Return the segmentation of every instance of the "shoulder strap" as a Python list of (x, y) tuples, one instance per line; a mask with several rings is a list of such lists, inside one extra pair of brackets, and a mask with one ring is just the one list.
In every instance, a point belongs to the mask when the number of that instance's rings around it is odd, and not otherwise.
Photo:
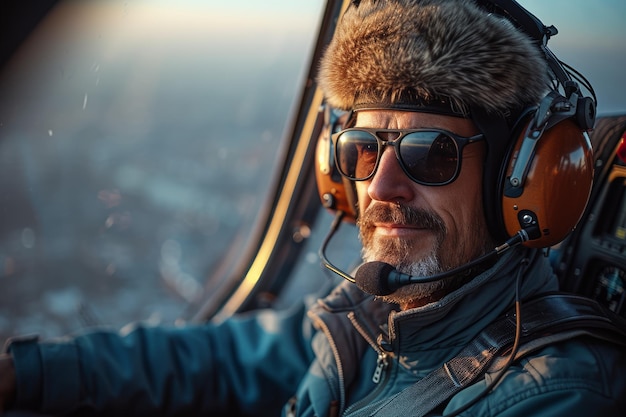
[[(472, 383), (489, 370), (500, 367), (506, 358), (500, 360), (500, 354), (511, 347), (515, 336), (515, 313), (509, 313), (494, 322), (469, 343), (458, 355), (419, 381), (381, 403), (375, 403), (363, 410), (364, 415), (380, 417), (405, 415), (416, 416), (423, 416)], [(626, 320), (607, 309), (595, 301), (582, 296), (566, 294), (549, 294), (522, 304), (522, 344), (515, 359), (520, 358), (553, 343), (585, 335), (626, 346)]]

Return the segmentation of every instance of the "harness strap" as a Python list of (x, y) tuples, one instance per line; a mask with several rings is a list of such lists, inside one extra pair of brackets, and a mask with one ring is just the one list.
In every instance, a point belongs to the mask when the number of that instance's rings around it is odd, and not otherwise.
[[(508, 358), (502, 355), (513, 345), (515, 334), (515, 312), (509, 313), (492, 323), (475, 338), (455, 357), (420, 380), (390, 398), (372, 404), (358, 411), (354, 416), (374, 416), (378, 417), (409, 416), (421, 417), (438, 407), (451, 397), (474, 382), (488, 371), (493, 371), (503, 367)], [(626, 346), (626, 320), (589, 298), (571, 294), (549, 294), (522, 304), (522, 343), (516, 357), (518, 359), (551, 344), (582, 336), (589, 336)]]

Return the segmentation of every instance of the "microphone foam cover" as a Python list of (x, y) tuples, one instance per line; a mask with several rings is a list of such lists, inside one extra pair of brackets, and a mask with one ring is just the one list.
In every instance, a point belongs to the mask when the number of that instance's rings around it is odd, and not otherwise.
[(373, 295), (382, 296), (390, 294), (395, 291), (389, 287), (389, 275), (394, 269), (391, 265), (383, 262), (374, 261), (376, 262), (371, 262), (365, 263), (358, 268), (355, 275), (355, 282), (358, 287), (365, 292)]

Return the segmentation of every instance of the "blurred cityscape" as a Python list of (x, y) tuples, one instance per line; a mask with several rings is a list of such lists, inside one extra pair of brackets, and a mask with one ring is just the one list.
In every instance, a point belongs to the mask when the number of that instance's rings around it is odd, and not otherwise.
[[(118, 328), (135, 319), (170, 323), (189, 316), (210, 284), (206, 282), (232, 242), (244, 242), (271, 182), (274, 163), (284, 150), (281, 142), (289, 113), (298, 97), (323, 1), (238, 2), (139, 0), (96, 0), (88, 2), (62, 1), (0, 71), (0, 339), (17, 334), (63, 335), (97, 323)], [(520, 0), (521, 4), (561, 32), (549, 43), (560, 58), (586, 75), (598, 93), (600, 113), (626, 112), (624, 99), (626, 54), (623, 14), (626, 4), (608, 0), (572, 5), (569, 0)], [(306, 257), (312, 265), (319, 265), (314, 248)]]
[[(135, 320), (172, 323), (196, 310), (212, 270), (220, 265), (222, 253), (236, 240), (248, 234), (272, 180), (274, 163), (283, 151), (281, 141), (291, 107), (298, 96), (318, 15), (301, 11), (293, 25), (285, 25), (275, 33), (267, 30), (268, 22), (240, 36), (235, 29), (216, 28), (210, 5), (184, 1), (175, 15), (151, 6), (149, 2), (96, 1), (92, 2), (62, 2), (0, 73), (0, 340), (15, 334), (36, 333), (45, 337), (63, 335), (91, 325), (109, 325), (116, 328)], [(163, 30), (176, 24), (181, 32)], [(156, 2), (167, 10), (173, 3)]]

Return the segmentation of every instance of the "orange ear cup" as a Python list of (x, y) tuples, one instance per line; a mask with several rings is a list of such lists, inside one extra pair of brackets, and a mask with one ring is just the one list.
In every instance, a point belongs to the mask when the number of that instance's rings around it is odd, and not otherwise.
[[(503, 218), (507, 233), (512, 236), (525, 226), (525, 220), (532, 216), (536, 219), (541, 234), (539, 238), (525, 242), (524, 246), (539, 248), (552, 246), (564, 239), (573, 229), (580, 219), (588, 201), (593, 181), (593, 159), (591, 146), (587, 133), (582, 131), (573, 120), (567, 119), (546, 130), (537, 142), (521, 194), (516, 197), (509, 197), (503, 194), (502, 203)], [(509, 162), (507, 178), (510, 176), (524, 138), (523, 134), (516, 144)]]
[(330, 128), (323, 128), (317, 143), (315, 162), (315, 170), (318, 192), (323, 205), (328, 209), (336, 211), (343, 211), (345, 214), (344, 220), (350, 221), (354, 222), (356, 218), (355, 207), (348, 194), (349, 186), (337, 170), (334, 164), (334, 154), (330, 134)]

